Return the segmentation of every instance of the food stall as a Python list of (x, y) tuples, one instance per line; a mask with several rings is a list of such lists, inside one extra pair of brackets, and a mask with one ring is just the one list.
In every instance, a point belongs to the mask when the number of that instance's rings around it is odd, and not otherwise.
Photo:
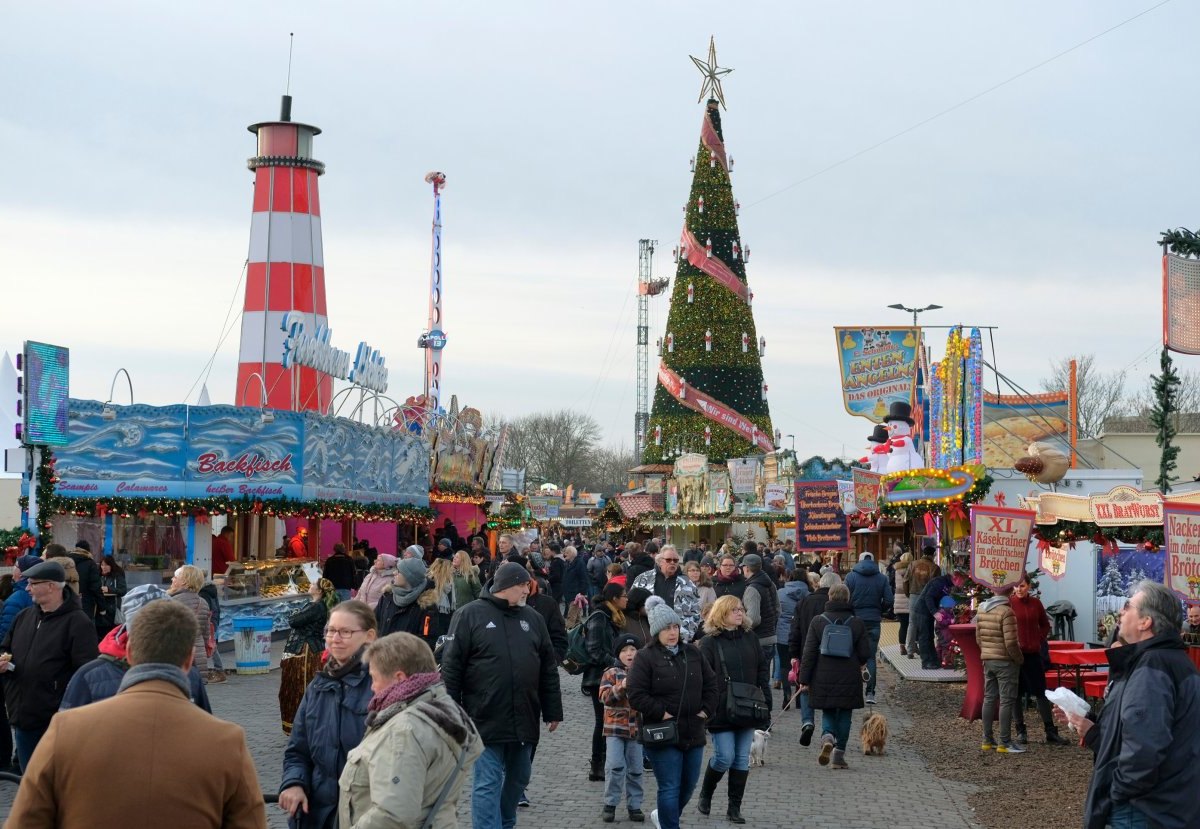
[[(119, 406), (72, 398), (69, 404), (69, 444), (51, 451), (44, 449), (34, 484), (45, 532), (68, 548), (85, 538), (96, 556), (110, 555), (127, 570), (128, 585), (169, 582), (172, 571), (185, 562), (210, 572), (214, 529), (225, 524), (233, 525), (235, 561), (225, 579), (217, 579), (223, 611), (219, 640), (228, 638), (228, 622), (233, 615), (271, 617), (281, 629), (294, 605), (307, 600), (305, 565), (315, 565), (322, 527), (334, 526), (343, 537), (351, 535), (354, 521), (429, 524), (429, 448), (421, 438), (403, 430), (377, 427), (312, 412), (292, 412), (228, 406)], [(296, 519), (311, 528), (304, 556), (280, 559), (284, 519)]]

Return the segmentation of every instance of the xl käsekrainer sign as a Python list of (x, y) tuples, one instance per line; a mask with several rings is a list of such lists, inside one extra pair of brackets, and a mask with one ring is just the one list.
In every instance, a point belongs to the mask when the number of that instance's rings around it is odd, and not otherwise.
[(1029, 542), (1035, 524), (1036, 512), (1029, 510), (973, 505), (971, 509), (971, 576), (977, 582), (993, 589), (1012, 584), (1024, 574)]

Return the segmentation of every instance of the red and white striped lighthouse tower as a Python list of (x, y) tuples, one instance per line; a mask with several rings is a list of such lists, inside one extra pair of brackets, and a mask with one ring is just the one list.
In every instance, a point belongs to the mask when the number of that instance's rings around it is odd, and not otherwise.
[(332, 394), (332, 377), (307, 366), (283, 367), (285, 332), (280, 328), (285, 314), (301, 315), (307, 333), (317, 336), (328, 327), (318, 187), (318, 177), (324, 173), (324, 164), (312, 157), (313, 138), (321, 132), (320, 128), (290, 121), (291, 97), (283, 96), (280, 121), (257, 123), (247, 128), (257, 136), (257, 154), (246, 163), (255, 175), (252, 217), (235, 404), (300, 411), (305, 410), (328, 411)]

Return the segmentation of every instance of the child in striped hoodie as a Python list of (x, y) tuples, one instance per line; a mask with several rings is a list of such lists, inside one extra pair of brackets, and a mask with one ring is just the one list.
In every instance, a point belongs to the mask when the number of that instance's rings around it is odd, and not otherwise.
[(640, 644), (638, 639), (630, 633), (617, 636), (613, 650), (616, 663), (602, 674), (599, 697), (604, 706), (603, 731), (606, 741), (605, 786), (602, 820), (607, 823), (614, 822), (616, 809), (624, 788), (630, 821), (644, 822), (644, 814), (641, 809), (643, 797), (643, 750), (638, 738), (640, 715), (632, 709), (626, 691), (627, 671), (633, 662)]

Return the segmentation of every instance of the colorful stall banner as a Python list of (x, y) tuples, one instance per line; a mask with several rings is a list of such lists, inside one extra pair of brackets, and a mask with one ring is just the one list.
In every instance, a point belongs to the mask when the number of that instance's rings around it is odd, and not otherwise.
[(1032, 442), (1043, 441), (1051, 443), (1070, 456), (1070, 425), (1073, 418), (1069, 393), (1065, 391), (1027, 396), (1015, 395), (1000, 395), (985, 393), (983, 399), (983, 453), (984, 465), (991, 468), (1012, 468), (1018, 460), (1027, 456), (1027, 448)]
[(834, 327), (842, 380), (844, 406), (848, 413), (879, 423), (888, 413), (893, 402), (913, 403), (916, 384), (918, 346), (921, 329), (912, 327)]
[(786, 484), (775, 483), (771, 484), (767, 484), (764, 489), (764, 497), (765, 505), (770, 512), (779, 514), (789, 512), (790, 500), (788, 497), (788, 487)]
[(731, 508), (731, 486), (730, 477), (727, 472), (718, 470), (710, 473), (708, 483), (709, 502), (708, 511), (713, 514), (728, 513)]
[(735, 458), (727, 460), (727, 465), (734, 495), (754, 495), (756, 491), (756, 484), (761, 468), (761, 461), (757, 458)]
[(997, 588), (1015, 582), (1024, 572), (1030, 537), (1034, 528), (1036, 513), (1028, 510), (973, 505), (970, 512), (971, 522), (971, 574), (974, 581), (992, 588)]
[(853, 483), (849, 481), (838, 480), (839, 498), (840, 507), (847, 516), (860, 512), (855, 500), (855, 491)]
[(529, 508), (534, 521), (556, 520), (559, 516), (559, 512), (562, 502), (561, 496), (533, 496), (528, 499)]
[(794, 483), (794, 493), (797, 537), (796, 546), (798, 551), (813, 552), (831, 550), (845, 550), (850, 548), (849, 522), (840, 504), (838, 480), (820, 481), (798, 481)]
[(854, 498), (859, 512), (867, 513), (875, 511), (878, 507), (879, 499), (881, 474), (856, 468), (852, 472), (852, 477), (854, 489)]
[(1189, 603), (1200, 603), (1200, 505), (1188, 504), (1167, 501), (1164, 505), (1165, 518), (1164, 529), (1166, 554), (1165, 571), (1165, 585)]
[(1067, 563), (1068, 545), (1061, 546), (1045, 545), (1040, 548), (1039, 568), (1046, 576), (1055, 581), (1061, 580), (1065, 574)]

